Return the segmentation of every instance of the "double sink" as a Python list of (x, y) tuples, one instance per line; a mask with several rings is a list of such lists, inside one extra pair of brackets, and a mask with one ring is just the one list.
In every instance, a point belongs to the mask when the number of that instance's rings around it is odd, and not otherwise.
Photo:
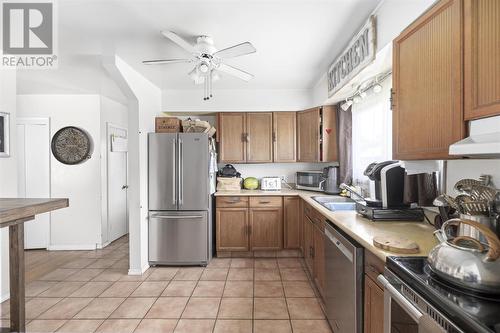
[(356, 202), (350, 198), (339, 196), (316, 196), (311, 198), (331, 211), (338, 211), (355, 210), (356, 206)]

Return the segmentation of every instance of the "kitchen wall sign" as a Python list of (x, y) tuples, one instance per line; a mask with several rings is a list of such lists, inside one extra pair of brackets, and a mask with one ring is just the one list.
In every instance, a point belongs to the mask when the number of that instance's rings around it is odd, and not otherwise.
[(92, 141), (90, 135), (88, 134), (82, 129), (73, 126), (69, 126), (61, 129), (56, 132), (52, 139), (51, 145), (51, 149), (54, 156), (58, 161), (64, 164), (73, 165), (81, 163), (91, 158), (92, 148)]
[(376, 18), (372, 15), (362, 28), (351, 41), (348, 46), (330, 66), (327, 74), (328, 88), (328, 96), (331, 97), (363, 69), (369, 65), (375, 58), (376, 46)]
[(9, 129), (10, 123), (9, 119), (10, 117), (9, 113), (4, 112), (0, 112), (0, 157), (8, 157), (10, 156), (9, 149)]

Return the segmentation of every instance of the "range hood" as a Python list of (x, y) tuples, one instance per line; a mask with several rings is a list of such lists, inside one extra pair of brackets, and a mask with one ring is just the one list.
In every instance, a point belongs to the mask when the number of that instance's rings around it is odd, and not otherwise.
[(463, 155), (461, 156), (500, 158), (500, 116), (486, 118), (472, 121), (469, 122), (469, 137), (468, 137), (449, 146), (449, 155)]

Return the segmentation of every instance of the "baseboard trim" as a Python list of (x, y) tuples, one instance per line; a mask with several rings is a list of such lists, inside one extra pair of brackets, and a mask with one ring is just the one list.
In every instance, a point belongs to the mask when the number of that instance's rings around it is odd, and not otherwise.
[(7, 293), (0, 296), (0, 303), (5, 301), (9, 299), (10, 299), (10, 293)]
[(96, 250), (97, 248), (97, 244), (81, 244), (79, 245), (50, 245), (48, 248), (49, 251), (69, 251), (88, 250)]
[(98, 249), (102, 249), (109, 245), (111, 242), (108, 241), (102, 244), (97, 244), (96, 247)]
[(146, 270), (150, 268), (149, 264), (147, 264), (140, 269), (129, 269), (128, 271), (128, 275), (142, 275)]

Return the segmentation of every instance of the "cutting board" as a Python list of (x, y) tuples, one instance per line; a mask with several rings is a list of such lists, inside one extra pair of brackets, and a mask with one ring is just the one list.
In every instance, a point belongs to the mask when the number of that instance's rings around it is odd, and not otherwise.
[(415, 254), (420, 251), (419, 246), (417, 243), (410, 239), (398, 236), (399, 235), (384, 235), (382, 236), (375, 236), (373, 240), (373, 244), (374, 246), (383, 250), (395, 253), (404, 254)]

